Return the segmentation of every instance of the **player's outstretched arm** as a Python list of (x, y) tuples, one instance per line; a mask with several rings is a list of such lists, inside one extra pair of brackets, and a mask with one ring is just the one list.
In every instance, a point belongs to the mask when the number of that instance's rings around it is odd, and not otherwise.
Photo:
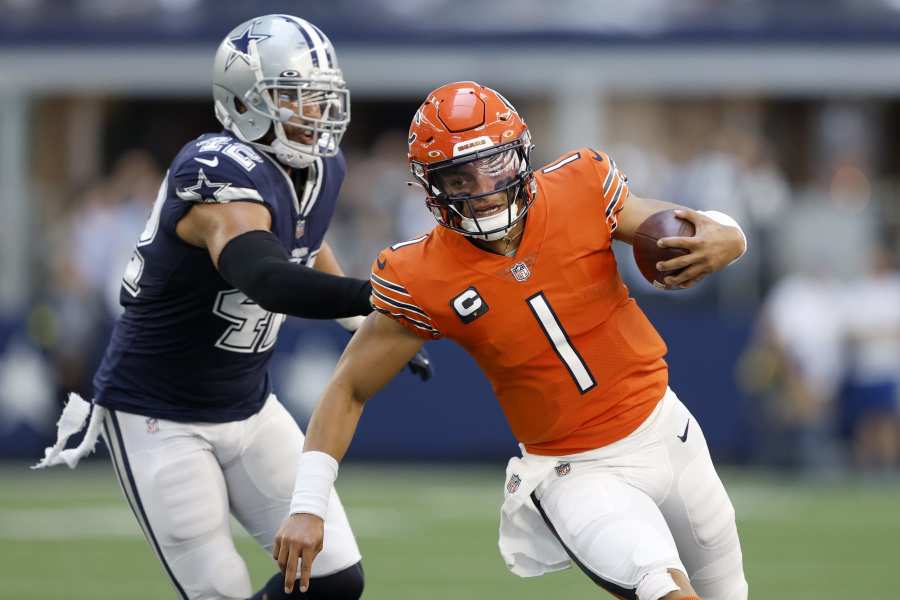
[(376, 313), (369, 316), (347, 346), (325, 391), (311, 419), (299, 465), (290, 515), (283, 523), (274, 540), (273, 555), (285, 576), (285, 591), (290, 594), (294, 588), (298, 561), (300, 561), (300, 591), (308, 590), (312, 562), (323, 547), (324, 519), (332, 487), (337, 475), (338, 465), (350, 444), (366, 400), (390, 381), (419, 350), (424, 341), (387, 316)]
[(249, 202), (230, 202), (226, 204), (196, 204), (178, 224), (176, 231), (185, 242), (208, 250), (213, 261), (223, 278), (268, 311), (306, 318), (331, 319), (369, 314), (372, 310), (369, 300), (371, 287), (368, 281), (325, 273), (294, 263), (278, 239), (270, 230), (271, 218), (268, 210), (261, 204)]
[(742, 256), (747, 246), (746, 237), (737, 223), (728, 216), (716, 211), (699, 212), (679, 205), (657, 200), (641, 198), (632, 194), (618, 214), (618, 226), (614, 234), (615, 238), (631, 244), (636, 230), (648, 217), (663, 210), (676, 209), (675, 215), (679, 218), (689, 221), (694, 225), (695, 235), (691, 237), (672, 237), (659, 239), (660, 247), (682, 248), (688, 250), (688, 254), (657, 264), (658, 271), (671, 271), (684, 270), (676, 275), (666, 277), (663, 282), (668, 286), (687, 288), (694, 285), (710, 274), (724, 268)]
[[(422, 346), (407, 364), (411, 373), (424, 381), (430, 380), (434, 374), (434, 369), (429, 354)], [(344, 277), (344, 272), (328, 242), (323, 242), (315, 263), (315, 268), (320, 271)], [(348, 331), (352, 333), (358, 330), (364, 320), (362, 316), (349, 317), (337, 319), (338, 323)]]
[[(327, 241), (323, 241), (313, 267), (318, 271), (329, 274), (344, 277), (345, 273), (331, 247)], [(353, 316), (337, 319), (338, 324), (351, 333), (359, 329), (364, 319), (362, 315)]]

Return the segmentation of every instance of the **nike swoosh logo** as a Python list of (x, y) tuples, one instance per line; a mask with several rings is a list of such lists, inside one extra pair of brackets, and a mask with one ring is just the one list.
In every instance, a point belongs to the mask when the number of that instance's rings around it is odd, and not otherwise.
[(206, 159), (195, 157), (194, 160), (210, 167), (215, 167), (219, 165), (219, 161), (217, 156), (211, 159)]
[(689, 419), (686, 424), (683, 435), (679, 435), (675, 436), (678, 437), (684, 444), (686, 441), (688, 436), (688, 432), (690, 423), (690, 419)]
[(376, 261), (379, 270), (383, 270), (385, 268), (386, 264), (386, 260), (382, 260), (380, 257)]

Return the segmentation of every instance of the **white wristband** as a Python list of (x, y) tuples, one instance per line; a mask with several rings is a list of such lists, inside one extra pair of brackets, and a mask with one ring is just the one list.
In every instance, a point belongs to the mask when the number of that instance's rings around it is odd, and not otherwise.
[(736, 262), (746, 253), (748, 245), (746, 236), (742, 229), (735, 219), (722, 212), (713, 210), (697, 212), (704, 215), (722, 225), (736, 228), (742, 237), (743, 243), (743, 248), (741, 254), (729, 263), (729, 265)]
[(357, 316), (348, 317), (335, 319), (336, 322), (346, 330), (352, 333), (358, 330), (361, 326), (365, 318), (365, 317), (357, 315)]
[(289, 514), (304, 513), (316, 515), (324, 520), (326, 516), (330, 494), (338, 473), (338, 462), (329, 454), (318, 451), (302, 452), (299, 460), (293, 495)]

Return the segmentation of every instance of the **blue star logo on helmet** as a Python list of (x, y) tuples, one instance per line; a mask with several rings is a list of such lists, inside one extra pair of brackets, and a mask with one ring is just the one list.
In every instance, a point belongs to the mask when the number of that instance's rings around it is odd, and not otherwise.
[(228, 39), (234, 49), (225, 63), (225, 71), (239, 58), (244, 61), (247, 65), (250, 65), (249, 56), (250, 42), (255, 41), (259, 42), (271, 37), (271, 35), (258, 33), (253, 31), (256, 24), (254, 21), (242, 34)]

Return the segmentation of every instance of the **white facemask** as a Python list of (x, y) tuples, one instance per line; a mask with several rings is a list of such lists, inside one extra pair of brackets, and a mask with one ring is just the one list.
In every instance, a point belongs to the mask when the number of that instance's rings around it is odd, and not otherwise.
[[(471, 233), (470, 237), (481, 239), (488, 241), (495, 241), (501, 239), (506, 236), (512, 224), (516, 219), (519, 213), (519, 206), (517, 201), (510, 207), (509, 211), (504, 210), (495, 215), (478, 218), (477, 225), (475, 218), (461, 217), (460, 227)], [(489, 231), (500, 228), (495, 233), (484, 234), (479, 231)]]

